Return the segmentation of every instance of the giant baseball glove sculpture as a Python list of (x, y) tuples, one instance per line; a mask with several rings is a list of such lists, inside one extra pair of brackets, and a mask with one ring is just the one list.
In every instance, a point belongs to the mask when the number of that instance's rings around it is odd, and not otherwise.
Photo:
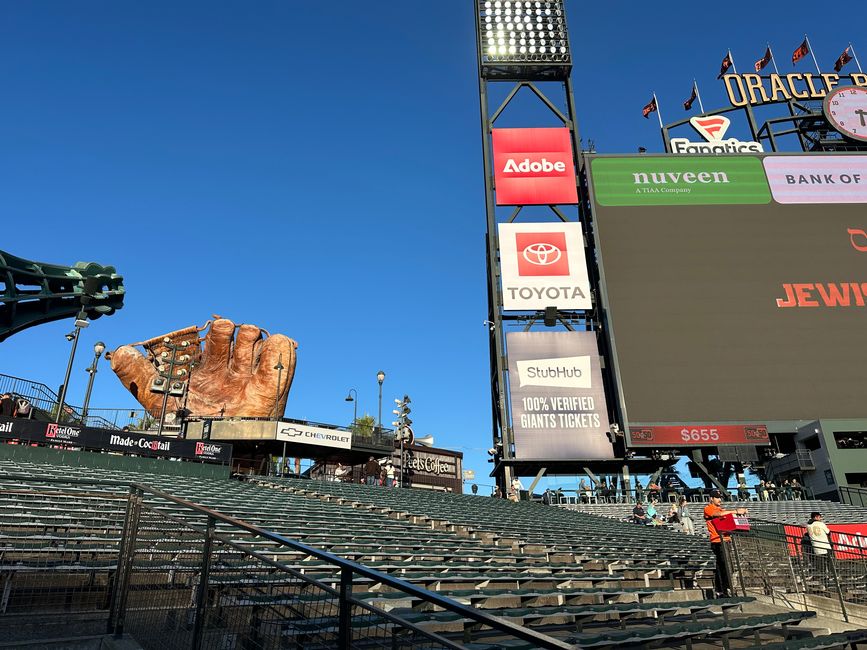
[[(168, 397), (167, 414), (185, 408), (194, 416), (228, 416), (269, 417), (282, 416), (295, 371), (297, 342), (283, 335), (272, 335), (256, 326), (247, 324), (237, 326), (230, 320), (216, 316), (201, 328), (193, 326), (142, 342), (121, 346), (110, 354), (111, 367), (125, 387), (155, 418), (160, 416), (163, 394), (151, 392), (151, 384), (158, 376), (158, 367), (162, 366), (162, 373), (170, 373), (171, 345), (188, 345), (176, 354), (174, 376), (189, 380), (185, 398)], [(135, 346), (143, 346), (145, 354), (140, 353)], [(209, 327), (203, 339), (198, 334)]]

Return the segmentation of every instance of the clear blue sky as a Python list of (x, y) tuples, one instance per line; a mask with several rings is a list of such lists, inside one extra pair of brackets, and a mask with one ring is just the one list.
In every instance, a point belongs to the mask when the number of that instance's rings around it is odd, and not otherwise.
[[(376, 415), (376, 371), (385, 370), (383, 420), (390, 423), (392, 398), (411, 394), (416, 433), (466, 453), (465, 465), (488, 484), (490, 433), (484, 242), (485, 226), (472, 1), (143, 2), (38, 0), (0, 5), (0, 250), (52, 264), (92, 261), (116, 265), (128, 289), (125, 308), (85, 330), (68, 400), (82, 402), (92, 343), (101, 338), (111, 348), (206, 320), (214, 313), (291, 336), (299, 342), (298, 365), (286, 415), (320, 421), (349, 424), (353, 406), (343, 401), (349, 388), (358, 388), (360, 411)], [(739, 72), (748, 70), (770, 40), (782, 71), (792, 71), (789, 57), (807, 30), (825, 71), (867, 19), (867, 7), (856, 4), (837, 11), (844, 19), (811, 24), (787, 2), (733, 2), (711, 7), (688, 2), (586, 4), (567, 2), (581, 133), (606, 153), (662, 149), (655, 118), (642, 119), (640, 109), (656, 90), (665, 121), (679, 119), (695, 75), (707, 109), (724, 104), (723, 87), (715, 78), (726, 49), (731, 46)], [(59, 385), (66, 367), (68, 321), (29, 329), (0, 344), (0, 371)], [(97, 378), (93, 407), (136, 406), (105, 364)], [(523, 103), (509, 125), (535, 126), (548, 124)]]

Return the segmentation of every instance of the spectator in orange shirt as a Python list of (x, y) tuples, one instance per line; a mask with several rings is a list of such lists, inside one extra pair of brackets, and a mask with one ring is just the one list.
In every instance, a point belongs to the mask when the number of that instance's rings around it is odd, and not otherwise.
[(725, 560), (725, 550), (722, 544), (730, 541), (730, 536), (717, 530), (714, 520), (729, 515), (745, 515), (748, 511), (744, 508), (738, 508), (734, 510), (727, 510), (722, 508), (722, 494), (717, 490), (713, 490), (710, 496), (710, 502), (704, 507), (704, 516), (710, 538), (711, 548), (716, 559), (716, 566), (714, 576), (715, 597), (723, 597), (731, 595), (731, 583)]

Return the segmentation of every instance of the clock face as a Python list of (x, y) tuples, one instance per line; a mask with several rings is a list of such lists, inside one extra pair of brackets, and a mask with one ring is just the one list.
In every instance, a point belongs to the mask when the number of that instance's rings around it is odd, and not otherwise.
[(857, 140), (867, 142), (867, 88), (857, 87), (844, 87), (833, 90), (824, 100), (824, 114), (834, 128), (845, 136)]

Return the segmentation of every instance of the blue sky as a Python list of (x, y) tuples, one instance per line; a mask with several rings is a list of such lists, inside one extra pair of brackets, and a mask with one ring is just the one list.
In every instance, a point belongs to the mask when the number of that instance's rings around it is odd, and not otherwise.
[[(411, 394), (417, 435), (434, 434), (438, 445), (462, 450), (484, 485), (490, 434), (484, 245), (485, 226), (472, 1), (400, 2), (108, 2), (4, 2), (0, 8), (0, 249), (25, 258), (68, 265), (80, 260), (115, 265), (126, 280), (126, 307), (86, 329), (70, 387), (70, 402), (82, 402), (91, 345), (100, 338), (111, 348), (206, 320), (214, 313), (291, 336), (299, 342), (298, 368), (285, 414), (316, 421), (350, 423), (353, 405), (344, 401), (348, 388), (358, 389), (360, 412), (376, 413), (376, 371), (385, 370), (383, 420), (389, 423), (392, 398)], [(790, 4), (733, 2), (705, 9), (694, 3), (583, 3), (567, 2), (581, 134), (607, 153), (662, 149), (655, 119), (641, 119), (641, 108), (656, 90), (665, 122), (680, 119), (695, 76), (707, 109), (724, 105), (724, 87), (715, 78), (726, 49), (731, 47), (739, 72), (748, 70), (770, 40), (782, 71), (792, 71), (789, 57), (807, 29), (824, 71), (830, 66), (867, 16), (861, 4), (845, 8), (845, 20), (809, 23)], [(0, 371), (58, 386), (66, 366), (68, 321), (26, 330), (0, 345)], [(98, 376), (92, 407), (130, 407), (136, 404), (104, 364)], [(523, 101), (504, 125), (538, 126), (549, 121)]]

